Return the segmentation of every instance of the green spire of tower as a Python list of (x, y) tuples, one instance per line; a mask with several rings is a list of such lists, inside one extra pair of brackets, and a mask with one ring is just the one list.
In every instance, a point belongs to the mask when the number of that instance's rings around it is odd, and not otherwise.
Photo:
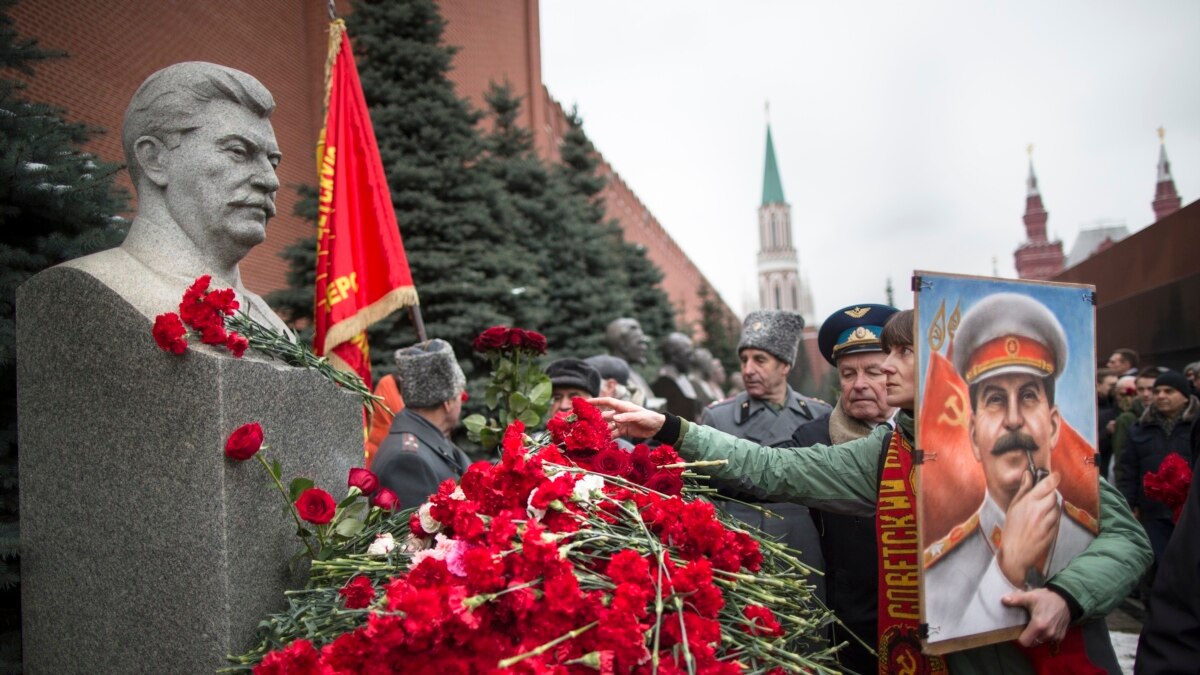
[(779, 171), (776, 160), (770, 126), (768, 122), (767, 130), (766, 153), (762, 199), (762, 205), (785, 202)]

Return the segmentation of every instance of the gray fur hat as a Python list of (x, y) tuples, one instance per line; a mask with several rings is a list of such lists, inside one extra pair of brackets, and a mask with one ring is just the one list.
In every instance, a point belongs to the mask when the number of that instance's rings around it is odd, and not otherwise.
[(406, 405), (415, 408), (428, 408), (458, 396), (465, 387), (465, 376), (457, 361), (450, 345), (442, 339), (432, 339), (395, 351), (394, 356), (397, 367), (397, 378), (400, 391)]
[(1046, 306), (1029, 296), (1006, 292), (989, 295), (968, 309), (964, 315), (954, 336), (952, 360), (955, 367), (968, 385), (995, 376), (1013, 373), (1024, 373), (1042, 377), (1059, 377), (1067, 362), (1067, 339), (1060, 323)]
[(746, 316), (742, 333), (738, 346), (738, 353), (747, 348), (753, 348), (765, 351), (790, 365), (794, 363), (801, 335), (805, 322), (802, 316), (796, 312), (777, 310), (760, 310), (752, 312)]

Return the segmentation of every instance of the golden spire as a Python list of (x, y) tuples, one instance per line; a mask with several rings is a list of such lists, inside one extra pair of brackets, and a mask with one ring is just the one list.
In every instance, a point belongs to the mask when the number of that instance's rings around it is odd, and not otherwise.
[(1028, 143), (1026, 150), (1027, 150), (1027, 154), (1031, 157), (1033, 152), (1034, 146), (1031, 142), (1029, 145)]
[(1165, 129), (1162, 125), (1157, 128), (1157, 134), (1160, 140), (1160, 143), (1165, 143)]

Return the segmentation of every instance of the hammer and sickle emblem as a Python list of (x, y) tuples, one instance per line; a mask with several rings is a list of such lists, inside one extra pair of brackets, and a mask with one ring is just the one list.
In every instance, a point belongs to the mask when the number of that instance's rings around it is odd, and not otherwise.
[(915, 675), (917, 672), (917, 665), (915, 657), (911, 654), (906, 652), (899, 655), (896, 659), (901, 668), (900, 675)]
[(965, 407), (962, 400), (958, 394), (953, 394), (945, 399), (943, 406), (945, 411), (940, 414), (938, 418), (938, 423), (948, 423), (952, 426), (966, 426), (966, 420)]

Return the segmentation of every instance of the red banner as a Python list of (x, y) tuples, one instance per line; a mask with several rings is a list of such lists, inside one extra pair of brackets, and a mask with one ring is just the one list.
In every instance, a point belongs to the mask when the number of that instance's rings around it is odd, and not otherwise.
[(314, 351), (356, 372), (370, 386), (370, 363), (365, 328), (401, 307), (419, 302), (401, 239), (385, 174), (344, 23), (340, 20), (331, 23), (329, 53), (326, 69), (327, 88), (326, 121), (318, 147), (319, 202), (317, 262), (315, 288), (315, 324)]

